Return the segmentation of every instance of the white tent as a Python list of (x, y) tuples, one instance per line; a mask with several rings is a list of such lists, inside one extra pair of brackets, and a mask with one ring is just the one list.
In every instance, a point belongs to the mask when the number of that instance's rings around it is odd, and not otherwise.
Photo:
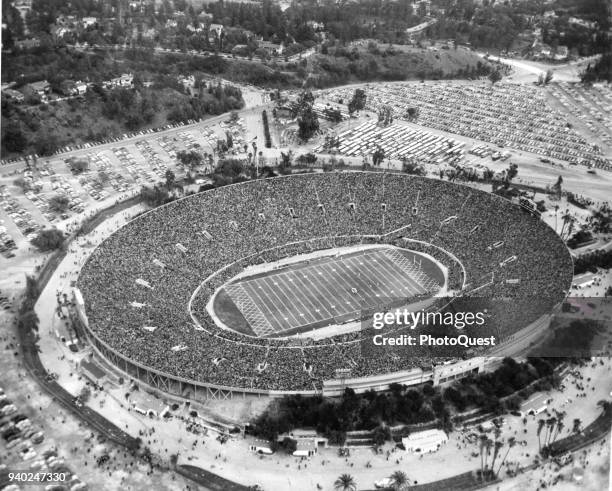
[(444, 431), (436, 429), (432, 429), (414, 433), (412, 433), (407, 437), (402, 439), (402, 443), (407, 450), (416, 453), (430, 453), (438, 450), (442, 444), (444, 444), (448, 441), (448, 437)]

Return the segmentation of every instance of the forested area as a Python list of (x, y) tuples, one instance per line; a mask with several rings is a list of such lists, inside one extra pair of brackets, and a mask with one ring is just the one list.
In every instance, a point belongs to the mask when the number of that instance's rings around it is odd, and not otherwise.
[[(244, 103), (240, 89), (213, 81), (204, 71), (188, 70), (194, 66), (187, 63), (173, 64), (162, 57), (129, 52), (115, 59), (99, 53), (84, 53), (69, 49), (56, 53), (45, 48), (25, 55), (4, 57), (11, 70), (23, 69), (24, 76), (18, 80), (18, 87), (29, 81), (48, 79), (53, 87), (63, 78), (90, 80), (92, 84), (82, 97), (44, 104), (34, 98), (28, 99), (24, 105), (2, 98), (2, 155), (18, 152), (35, 153), (48, 156), (58, 148), (69, 144), (100, 140), (146, 127), (161, 126), (169, 122), (176, 123), (242, 108)], [(133, 88), (104, 89), (101, 82), (126, 72), (134, 73)], [(189, 91), (178, 81), (182, 73), (194, 73), (194, 87)], [(145, 88), (145, 80), (150, 82)]]
[[(610, 37), (608, 31), (610, 27), (610, 3), (606, 0), (560, 0), (547, 4), (540, 2), (476, 2), (472, 0), (438, 0), (437, 4), (445, 8), (445, 14), (439, 18), (438, 23), (428, 29), (429, 36), (455, 39), (459, 42), (469, 42), (475, 48), (488, 49), (511, 50), (525, 31), (535, 27), (534, 18), (541, 16), (547, 11), (555, 12), (555, 16), (543, 23), (542, 34), (543, 42), (553, 46), (564, 45), (577, 55), (585, 56), (610, 50)], [(598, 22), (595, 36), (590, 28), (570, 23), (571, 16), (578, 16), (582, 19)]]

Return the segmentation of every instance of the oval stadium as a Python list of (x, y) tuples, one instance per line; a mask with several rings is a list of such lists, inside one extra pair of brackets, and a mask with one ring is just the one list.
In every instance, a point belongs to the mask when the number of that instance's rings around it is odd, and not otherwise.
[[(113, 234), (94, 250), (78, 276), (76, 295), (83, 330), (96, 352), (120, 371), (166, 393), (195, 400), (239, 394), (276, 395), (290, 393), (333, 395), (348, 385), (358, 390), (387, 388), (392, 382), (417, 383), (458, 372), (477, 370), (480, 356), (511, 355), (517, 351), (479, 351), (473, 360), (437, 360), (426, 351), (405, 359), (386, 352), (378, 356), (362, 356), (363, 327), (371, 313), (409, 304), (434, 310), (450, 297), (456, 304), (471, 298), (482, 302), (490, 327), (505, 348), (547, 327), (547, 316), (564, 298), (571, 284), (573, 264), (565, 244), (544, 222), (502, 197), (451, 182), (384, 172), (305, 173), (230, 185), (183, 198), (143, 214)], [(444, 373), (435, 373), (438, 365), (445, 366)]]

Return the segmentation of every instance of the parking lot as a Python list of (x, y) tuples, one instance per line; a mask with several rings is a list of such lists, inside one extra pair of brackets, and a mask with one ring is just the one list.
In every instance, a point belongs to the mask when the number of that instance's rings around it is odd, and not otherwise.
[(216, 157), (217, 140), (227, 138), (227, 133), (231, 134), (235, 151), (242, 153), (246, 143), (244, 120), (240, 119), (234, 122), (224, 121), (225, 117), (209, 119), (206, 123), (177, 127), (162, 133), (149, 132), (130, 139), (113, 142), (95, 147), (87, 145), (78, 150), (70, 149), (68, 153), (44, 159), (31, 159), (28, 164), (11, 164), (0, 168), (0, 253), (7, 259), (29, 247), (29, 243), (41, 229), (53, 226), (66, 230), (75, 225), (87, 211), (111, 204), (121, 196), (131, 195), (143, 185), (150, 185), (164, 180), (166, 171), (171, 169), (178, 178), (184, 176), (186, 171), (177, 160), (177, 152), (197, 150), (204, 158), (203, 170), (210, 170)]

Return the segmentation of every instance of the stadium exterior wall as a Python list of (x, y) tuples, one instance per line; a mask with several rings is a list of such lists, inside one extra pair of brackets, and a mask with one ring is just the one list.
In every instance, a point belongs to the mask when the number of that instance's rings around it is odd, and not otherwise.
[[(339, 386), (325, 393), (325, 386), (332, 388), (338, 379), (323, 381), (323, 390), (282, 391), (231, 387), (199, 382), (168, 374), (141, 364), (122, 355), (102, 341), (90, 330), (85, 313), (83, 295), (75, 288), (81, 302), (77, 307), (77, 323), (83, 335), (89, 342), (96, 354), (109, 362), (121, 372), (147, 386), (166, 395), (183, 399), (197, 400), (226, 399), (238, 396), (255, 396), (280, 397), (291, 394), (312, 395), (324, 393), (331, 396), (337, 394)], [(551, 315), (546, 314), (521, 330), (508, 337), (498, 346), (494, 355), (487, 358), (483, 370), (491, 370), (498, 366), (502, 357), (513, 356), (517, 349), (524, 350), (524, 342), (531, 344), (542, 335), (545, 329), (549, 326)], [(352, 385), (344, 384), (345, 388), (354, 386), (356, 391), (364, 391), (370, 388), (377, 390), (386, 390), (391, 383), (414, 385), (434, 379), (432, 370), (431, 374), (424, 372), (419, 378), (412, 372), (406, 372), (398, 377), (396, 372), (380, 376), (351, 379)], [(185, 196), (175, 201), (150, 210), (128, 221), (125, 226), (147, 215), (174, 204), (179, 201), (188, 199), (192, 196)], [(464, 289), (466, 278), (462, 263), (453, 256), (463, 269), (463, 285)], [(106, 237), (96, 248), (103, 246), (110, 237)], [(471, 189), (469, 185), (457, 182), (456, 185)], [(291, 175), (274, 177), (274, 179), (291, 178)], [(492, 194), (493, 199), (505, 200), (506, 199)], [(243, 183), (236, 183), (229, 186), (238, 186)], [(215, 192), (213, 190), (202, 193)], [(573, 259), (568, 249), (569, 256)], [(387, 383), (383, 383), (386, 377)]]
[[(466, 361), (462, 360), (452, 364), (435, 367), (431, 370), (416, 369), (366, 377), (324, 380), (322, 390), (308, 390), (290, 391), (232, 387), (205, 383), (165, 373), (139, 363), (124, 356), (109, 346), (91, 331), (83, 311), (83, 305), (77, 302), (78, 315), (77, 320), (81, 331), (89, 342), (96, 354), (108, 362), (126, 376), (168, 396), (196, 401), (219, 400), (250, 396), (263, 397), (279, 397), (296, 394), (307, 396), (319, 394), (332, 397), (341, 395), (346, 388), (351, 388), (357, 392), (364, 392), (368, 390), (382, 391), (388, 389), (391, 384), (416, 385), (430, 381), (437, 385), (450, 381), (449, 376), (443, 374), (452, 373), (452, 379), (458, 379), (470, 373), (493, 370), (497, 367), (502, 357), (511, 356), (524, 349), (542, 335), (550, 323), (551, 315), (547, 314), (511, 336), (497, 349), (495, 355), (486, 357), (476, 357)], [(80, 295), (76, 288), (75, 299)]]

